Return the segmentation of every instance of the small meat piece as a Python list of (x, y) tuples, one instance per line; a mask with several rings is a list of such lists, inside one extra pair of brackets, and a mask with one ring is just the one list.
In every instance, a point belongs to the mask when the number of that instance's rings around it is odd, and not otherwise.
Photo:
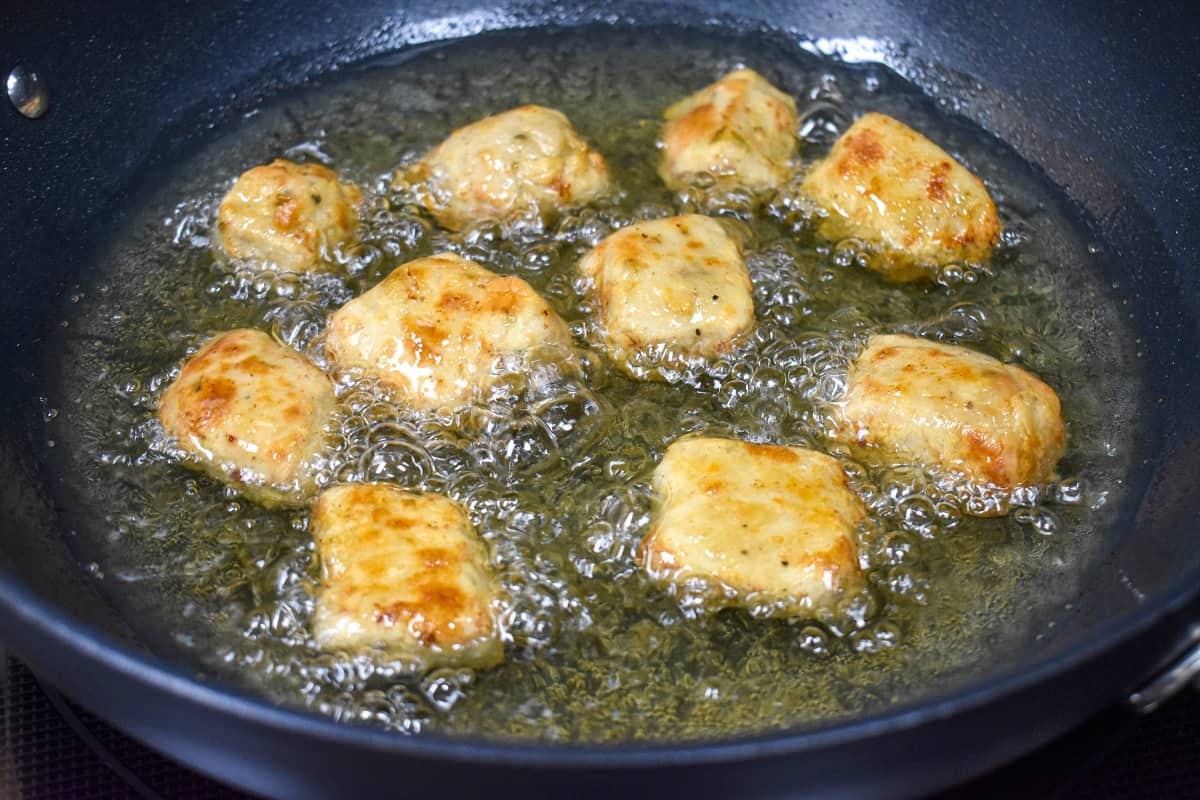
[(480, 221), (503, 221), (518, 217), (538, 217), (566, 207), (591, 202), (610, 192), (609, 172), (603, 157), (584, 141), (560, 111), (530, 104), (485, 118), (455, 131), (399, 180), (416, 186), (422, 202), (442, 225), (455, 231)]
[(580, 261), (579, 270), (589, 280), (598, 302), (598, 318), (605, 348), (618, 364), (626, 365), (631, 356), (664, 347), (676, 356), (707, 357), (730, 351), (738, 339), (753, 328), (755, 320), (752, 284), (741, 254), (741, 243), (716, 219), (698, 215), (685, 215), (633, 224), (610, 235)]
[(657, 506), (651, 529), (642, 546), (643, 559), (650, 576), (680, 586), (700, 578), (714, 597), (744, 605), (778, 604), (775, 614), (807, 617), (814, 609), (831, 606), (842, 592), (854, 591), (862, 585), (854, 537), (866, 513), (836, 459), (817, 452), (795, 447), (764, 445), (718, 438), (688, 437), (673, 442), (653, 475)]
[(353, 238), (358, 224), (358, 207), (362, 201), (362, 193), (356, 186), (339, 181), (334, 171), (318, 164), (298, 164), (277, 158), (271, 164), (255, 167), (242, 174), (222, 200), (218, 212), (216, 243), (228, 257), (258, 261), (271, 268), (292, 272), (329, 270), (329, 254), (335, 246)]
[(666, 121), (659, 136), (662, 155), (658, 174), (669, 188), (680, 189), (691, 183), (701, 174), (711, 175), (720, 187), (759, 190), (774, 188), (791, 175), (790, 161), (796, 149), (798, 118), (795, 102), (753, 70), (739, 69), (669, 107), (664, 113)]
[(493, 382), (500, 367), (512, 368), (532, 349), (543, 346), (569, 347), (571, 335), (563, 320), (526, 282), (516, 277), (498, 275), (451, 252), (411, 261), (397, 268), (377, 286), (343, 306), (331, 318), (326, 341), (327, 356), (340, 367), (376, 378), (395, 392), (397, 398), (417, 409), (455, 409), (469, 404)]
[(423, 668), (445, 665), (485, 668), (498, 664), (504, 656), (496, 619), (500, 591), (489, 570), (487, 550), (460, 505), (437, 494), (415, 494), (391, 484), (344, 484), (328, 489), (320, 495), (312, 513), (313, 530), (322, 566), (322, 578), (313, 619), (314, 637), (322, 649), (367, 652), (378, 650), (390, 655), (415, 659)]
[(819, 224), (819, 233), (830, 240), (857, 238), (874, 251), (871, 266), (892, 281), (907, 281), (930, 276), (936, 267), (952, 261), (981, 262), (987, 259), (1002, 230), (996, 208), (982, 181), (935, 144), (897, 120), (878, 113), (868, 113), (853, 124), (836, 142), (827, 158), (814, 165), (805, 178), (800, 190), (823, 208), (827, 215)]
[(851, 369), (846, 395), (838, 410), (838, 437), (857, 446), (944, 471), (958, 473), (973, 482), (1008, 489), (1049, 480), (1065, 448), (1065, 431), (1059, 399), (1053, 390), (1029, 372), (968, 349), (904, 335), (873, 336)]
[(244, 495), (268, 505), (302, 505), (315, 490), (312, 462), (322, 447), (325, 429), (335, 409), (334, 388), (324, 374), (301, 356), (260, 331), (239, 328), (208, 341), (183, 367), (179, 376), (161, 395), (158, 412), (163, 428), (192, 459), (191, 464), (238, 488)]

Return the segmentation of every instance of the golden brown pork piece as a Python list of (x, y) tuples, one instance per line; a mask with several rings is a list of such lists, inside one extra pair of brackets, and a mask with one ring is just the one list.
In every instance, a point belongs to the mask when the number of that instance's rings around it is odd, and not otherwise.
[(343, 306), (331, 318), (326, 341), (327, 356), (342, 369), (377, 378), (411, 408), (452, 410), (469, 404), (494, 382), (498, 368), (519, 365), (529, 351), (542, 346), (568, 347), (572, 340), (566, 324), (526, 282), (514, 276), (501, 276), (455, 254), (445, 253), (411, 261), (397, 268), (377, 286)]
[(680, 189), (691, 183), (701, 174), (711, 175), (720, 187), (759, 190), (776, 187), (791, 175), (790, 161), (796, 149), (798, 118), (794, 100), (773, 86), (754, 70), (739, 69), (669, 107), (664, 113), (666, 121), (660, 135), (661, 158), (659, 175), (669, 188)]
[(323, 649), (374, 652), (415, 659), (422, 668), (440, 665), (491, 667), (504, 657), (498, 627), (499, 589), (490, 571), (486, 549), (460, 505), (441, 495), (412, 493), (391, 484), (343, 484), (324, 491), (313, 508), (313, 530), (323, 570), (313, 622), (315, 640)]
[(584, 141), (561, 112), (540, 106), (527, 105), (485, 118), (456, 130), (412, 169), (398, 177), (399, 182), (415, 185), (423, 203), (441, 224), (455, 231), (477, 222), (540, 216), (566, 207), (585, 204), (606, 195), (611, 189), (607, 166), (602, 156)]
[(183, 367), (179, 376), (161, 395), (158, 412), (163, 428), (191, 458), (188, 463), (239, 489), (244, 495), (268, 505), (302, 505), (314, 491), (313, 460), (320, 450), (335, 404), (333, 388), (323, 373), (295, 352), (256, 330), (236, 329), (208, 341)]
[(1002, 231), (997, 210), (982, 181), (930, 140), (897, 120), (876, 112), (862, 116), (840, 137), (827, 157), (812, 167), (802, 183), (802, 191), (823, 208), (826, 214), (819, 226), (819, 234), (833, 241), (851, 237), (864, 241), (874, 252), (869, 264), (890, 280), (907, 281), (932, 275), (937, 267), (951, 261), (985, 262)]
[(1059, 399), (1052, 389), (1029, 372), (968, 349), (904, 335), (873, 336), (852, 367), (845, 398), (837, 410), (838, 438), (888, 458), (919, 463), (946, 472), (959, 473), (974, 482), (1006, 489), (1048, 481), (1064, 451), (1066, 437)]
[(741, 243), (716, 219), (698, 215), (686, 215), (637, 223), (611, 234), (579, 262), (579, 271), (588, 279), (598, 300), (597, 316), (606, 351), (619, 364), (627, 368), (632, 356), (665, 347), (674, 355), (705, 358), (730, 351), (741, 337), (753, 329), (755, 320), (752, 283), (741, 255)]
[(854, 535), (867, 514), (835, 458), (804, 448), (755, 444), (722, 438), (686, 437), (671, 444), (653, 476), (657, 508), (641, 554), (651, 576), (679, 587), (698, 579), (708, 584), (710, 596), (719, 602), (751, 605), (776, 604), (776, 613), (792, 616), (810, 616), (816, 608), (831, 606), (842, 593), (862, 586)]
[(269, 268), (294, 272), (327, 270), (331, 268), (330, 254), (336, 245), (353, 240), (358, 224), (358, 207), (362, 202), (362, 194), (358, 187), (340, 181), (335, 173), (324, 166), (313, 164), (298, 164), (278, 158), (270, 164), (252, 168), (241, 175), (219, 205), (215, 242), (228, 257), (256, 261)]

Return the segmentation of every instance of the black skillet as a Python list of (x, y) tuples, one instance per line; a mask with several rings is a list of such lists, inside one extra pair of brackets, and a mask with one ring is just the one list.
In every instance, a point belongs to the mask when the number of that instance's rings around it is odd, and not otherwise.
[[(77, 699), (162, 751), (229, 782), (280, 797), (364, 796), (369, 792), (636, 794), (886, 796), (917, 794), (962, 779), (1038, 746), (1094, 711), (1131, 696), (1149, 705), (1171, 668), (1200, 637), (1200, 420), (1193, 397), (1200, 375), (1200, 229), (1200, 142), (1192, 129), (1200, 106), (1200, 22), (1186, 4), (1065, 4), (859, 1), (618, 3), (338, 2), (251, 5), (211, 0), (164, 5), (45, 3), (0, 11), (0, 69), (26, 68), (11, 88), (26, 106), (48, 88), (48, 114), (35, 121), (0, 106), (0, 233), (4, 281), (0, 299), (0, 471), (4, 529), (0, 539), (0, 637), (41, 673)], [(399, 737), (278, 708), (223, 685), (212, 684), (151, 653), (94, 589), (63, 537), (53, 479), (37, 457), (44, 334), (62, 303), (63, 288), (88, 267), (88, 256), (134, 191), (215, 126), (236, 118), (266, 97), (338, 65), (412, 44), (493, 29), (649, 22), (712, 28), (770, 27), (849, 57), (879, 59), (929, 92), (958, 100), (958, 110), (1041, 167), (1093, 221), (1107, 269), (1142, 341), (1144, 398), (1126, 498), (1110, 530), (1111, 552), (1061, 619), (1053, 646), (996, 673), (885, 713), (812, 729), (706, 744), (608, 748), (493, 744), (431, 736)]]

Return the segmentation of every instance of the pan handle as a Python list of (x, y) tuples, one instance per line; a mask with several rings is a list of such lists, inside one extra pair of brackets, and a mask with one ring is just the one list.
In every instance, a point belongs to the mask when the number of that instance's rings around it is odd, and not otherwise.
[(1200, 624), (1196, 624), (1190, 629), (1186, 647), (1180, 656), (1141, 687), (1129, 695), (1126, 702), (1136, 711), (1143, 714), (1152, 712), (1169, 699), (1190, 685), (1200, 689)]

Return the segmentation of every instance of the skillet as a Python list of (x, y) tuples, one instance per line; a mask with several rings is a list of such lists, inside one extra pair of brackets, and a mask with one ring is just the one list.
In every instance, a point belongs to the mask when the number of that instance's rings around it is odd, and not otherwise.
[[(6, 15), (0, 36), (4, 72), (19, 64), (36, 71), (51, 88), (50, 113), (32, 122), (5, 108), (1, 118), (6, 291), (0, 301), (0, 340), (6, 343), (0, 436), (5, 533), (0, 545), (0, 636), (48, 679), (134, 735), (208, 773), (262, 793), (292, 797), (436, 788), (453, 791), (691, 792), (706, 795), (813, 791), (846, 796), (913, 794), (965, 778), (1046, 741), (1088, 714), (1143, 687), (1195, 643), (1200, 612), (1200, 549), (1194, 545), (1200, 506), (1191, 486), (1200, 466), (1200, 428), (1189, 404), (1200, 366), (1196, 317), (1200, 304), (1195, 176), (1200, 150), (1189, 130), (1200, 63), (1197, 28), (1182, 6), (1030, 9), (1021, 4), (891, 3), (870, 0), (847, 8), (835, 3), (692, 3), (603, 5), (326, 3), (280, 15), (269, 7), (220, 2), (163, 11), (126, 7), (53, 6)], [(55, 480), (38, 452), (46, 335), (67, 290), (132, 196), (206, 134), (279, 92), (335, 67), (412, 44), (495, 29), (597, 23), (617, 26), (650, 23), (741, 29), (763, 26), (789, 31), (812, 49), (886, 64), (1005, 142), (1048, 174), (1095, 222), (1108, 273), (1143, 345), (1143, 405), (1123, 503), (1113, 516), (1112, 551), (1061, 620), (1053, 646), (928, 700), (847, 722), (728, 742), (608, 748), (508, 745), (430, 736), (402, 738), (283, 709), (202, 677), (151, 652), (86, 577), (68, 542)]]

